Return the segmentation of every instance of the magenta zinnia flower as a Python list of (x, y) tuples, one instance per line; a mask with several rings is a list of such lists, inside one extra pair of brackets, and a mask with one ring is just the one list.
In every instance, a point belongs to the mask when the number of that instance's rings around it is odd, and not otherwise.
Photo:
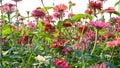
[(99, 21), (91, 21), (90, 24), (94, 27), (101, 29), (102, 28), (109, 28), (110, 24), (109, 26), (109, 23), (107, 23)]
[(70, 67), (65, 61), (60, 59), (56, 59), (55, 61), (54, 59), (54, 64), (59, 68), (70, 68)]
[(36, 9), (32, 11), (32, 16), (34, 17), (41, 18), (45, 17), (45, 12), (42, 10)]

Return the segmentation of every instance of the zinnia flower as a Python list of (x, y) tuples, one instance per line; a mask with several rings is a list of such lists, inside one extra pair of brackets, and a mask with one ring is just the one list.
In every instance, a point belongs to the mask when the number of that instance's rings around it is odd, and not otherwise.
[(71, 48), (68, 47), (63, 49), (62, 50), (63, 53), (67, 53), (72, 51)]
[(93, 13), (93, 9), (88, 9), (84, 11), (86, 12), (84, 13), (88, 14), (92, 14)]
[(1, 9), (0, 7), (0, 10), (7, 13), (8, 12), (12, 13), (12, 12), (16, 11), (16, 5), (14, 4), (9, 3), (5, 3)]
[(60, 59), (56, 59), (55, 58), (54, 63), (58, 68), (70, 68), (70, 67), (64, 60)]
[(68, 7), (64, 4), (58, 4), (60, 5), (56, 5), (54, 8), (54, 12), (64, 12), (67, 8)]
[(26, 44), (27, 47), (32, 47), (34, 45), (32, 44)]
[(42, 10), (36, 9), (32, 11), (32, 16), (35, 17), (40, 18), (44, 18), (45, 14), (46, 13)]
[(93, 2), (95, 1), (90, 1), (90, 8), (94, 10), (97, 10), (95, 9), (100, 10), (101, 10), (102, 6), (102, 5), (101, 1), (97, 1)]
[(108, 7), (106, 10), (107, 13), (111, 13), (115, 11), (114, 7)]
[(82, 26), (78, 24), (75, 24), (75, 28), (76, 27), (79, 29), (80, 33), (84, 33), (83, 34), (89, 30), (89, 29), (88, 25), (84, 25)]
[(116, 40), (112, 41), (106, 42), (106, 46), (108, 47), (112, 47), (119, 46), (120, 45), (120, 41), (119, 40)]
[(65, 13), (61, 13), (63, 14), (61, 16), (60, 13), (56, 12), (54, 14), (53, 12), (53, 17), (57, 19), (61, 18), (59, 17), (62, 16), (60, 17), (65, 17)]
[[(105, 62), (100, 63), (98, 65), (98, 63), (94, 65), (91, 65), (90, 68), (107, 68), (107, 66)], [(108, 68), (109, 68), (109, 67), (108, 66)]]
[(29, 36), (28, 38), (28, 36), (24, 36), (20, 38), (19, 42), (22, 43), (26, 44), (28, 41)]
[(109, 26), (109, 23), (107, 23), (99, 21), (91, 21), (90, 24), (94, 27), (101, 29), (102, 28), (109, 28), (110, 24)]
[(44, 30), (46, 33), (50, 33), (48, 32), (53, 33), (55, 32), (55, 26), (53, 26), (53, 25), (49, 23), (45, 23)]
[(36, 24), (35, 23), (31, 21), (31, 22), (28, 23), (28, 27), (31, 29), (35, 28), (36, 26)]

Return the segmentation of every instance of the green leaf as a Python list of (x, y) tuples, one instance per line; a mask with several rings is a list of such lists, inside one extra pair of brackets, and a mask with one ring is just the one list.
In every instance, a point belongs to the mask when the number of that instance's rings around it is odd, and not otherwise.
[(20, 36), (23, 36), (24, 34), (25, 29), (23, 27), (22, 30), (20, 34)]
[(77, 14), (73, 16), (72, 15), (72, 19), (75, 21), (77, 21), (83, 18), (87, 18), (91, 20), (93, 19), (91, 15), (85, 14)]
[(115, 68), (114, 65), (108, 62), (106, 62), (107, 67), (110, 68)]
[(3, 55), (2, 60), (8, 60), (6, 61), (11, 62), (15, 60), (11, 57), (9, 56), (4, 56)]
[(120, 12), (116, 11), (115, 11), (112, 13), (118, 16), (120, 16)]
[(38, 27), (42, 29), (44, 28), (43, 24), (41, 23), (43, 22), (38, 22)]
[(94, 18), (90, 15), (86, 14), (86, 18), (90, 19), (91, 20)]
[(114, 7), (116, 7), (119, 3), (120, 5), (120, 0), (118, 1), (114, 4)]
[(59, 32), (58, 31), (53, 34), (55, 36), (53, 37), (58, 37), (59, 36)]
[(52, 9), (54, 7), (48, 6), (47, 7), (41, 8), (40, 9), (40, 10), (44, 10), (44, 11)]
[(77, 21), (86, 16), (83, 14), (77, 14), (73, 16), (72, 15), (72, 19), (75, 21)]
[(62, 27), (62, 21), (59, 21), (57, 25), (57, 29), (58, 27), (59, 31)]
[(74, 50), (77, 57), (81, 57), (82, 53), (80, 50), (75, 50), (77, 49)]
[(11, 33), (11, 31), (10, 24), (5, 25), (2, 29), (2, 35), (7, 35)]
[(72, 22), (72, 20), (70, 19), (65, 19), (64, 22)]

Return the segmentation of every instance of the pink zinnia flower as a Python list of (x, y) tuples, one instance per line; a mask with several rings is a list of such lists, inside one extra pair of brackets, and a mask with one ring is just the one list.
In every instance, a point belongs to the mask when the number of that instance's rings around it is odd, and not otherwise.
[(5, 3), (1, 9), (0, 7), (0, 10), (7, 13), (8, 12), (12, 13), (12, 12), (16, 11), (16, 5), (14, 4), (9, 3)]
[(69, 20), (72, 16), (73, 16), (76, 14), (70, 13), (68, 15)]
[(34, 45), (32, 44), (26, 44), (27, 47), (32, 47)]
[(65, 12), (63, 11), (67, 10), (68, 7), (64, 4), (58, 4), (60, 5), (56, 5), (54, 8), (54, 12)]
[(72, 51), (71, 48), (68, 47), (63, 49), (62, 50), (63, 53), (67, 53)]
[(114, 7), (108, 7), (106, 10), (107, 13), (111, 13), (115, 11)]
[(45, 14), (46, 13), (42, 10), (36, 9), (32, 11), (32, 16), (35, 17), (40, 18), (44, 18)]
[(119, 46), (120, 45), (120, 41), (119, 40), (116, 40), (112, 41), (106, 42), (106, 46), (108, 47), (112, 47)]
[(104, 1), (104, 2), (108, 0), (96, 0), (99, 1)]
[[(57, 19), (61, 18), (60, 17), (60, 14), (60, 13), (56, 12), (54, 14), (53, 12), (53, 17)], [(65, 12), (64, 14), (63, 12), (61, 16), (64, 17), (65, 17)]]
[(36, 24), (33, 22), (29, 22), (28, 25), (29, 28), (31, 29), (36, 27)]
[(105, 62), (101, 62), (103, 63), (98, 63), (94, 65), (91, 65), (90, 68), (107, 68), (107, 66)]
[(54, 64), (59, 68), (70, 68), (70, 67), (65, 61), (65, 60), (60, 59), (56, 59), (55, 61), (54, 59)]
[(91, 21), (90, 24), (94, 27), (101, 29), (102, 28), (109, 28), (110, 24), (109, 26), (109, 23), (107, 23), (99, 21)]

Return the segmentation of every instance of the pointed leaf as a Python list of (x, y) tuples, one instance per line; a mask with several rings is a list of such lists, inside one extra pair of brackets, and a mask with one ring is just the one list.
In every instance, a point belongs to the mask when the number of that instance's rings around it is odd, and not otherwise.
[(120, 12), (116, 11), (115, 11), (112, 13), (118, 16), (120, 16)]
[(115, 8), (119, 3), (120, 5), (120, 0), (118, 1), (114, 4)]

